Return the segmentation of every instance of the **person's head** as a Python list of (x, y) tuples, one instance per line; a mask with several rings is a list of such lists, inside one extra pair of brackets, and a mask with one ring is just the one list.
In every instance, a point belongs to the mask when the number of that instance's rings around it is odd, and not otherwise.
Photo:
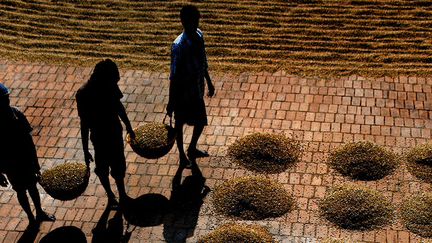
[(195, 6), (191, 5), (186, 5), (181, 9), (180, 14), (180, 19), (186, 33), (195, 33), (197, 29), (199, 24), (199, 20), (201, 16), (199, 11)]
[(109, 59), (104, 59), (106, 60), (101, 61), (98, 63), (96, 65), (90, 79), (92, 83), (97, 83), (101, 85), (112, 84), (112, 83), (116, 84), (120, 80), (120, 76), (119, 71), (117, 66), (113, 61)]
[(2, 84), (0, 82), (0, 107), (3, 108), (8, 108), (10, 106), (9, 93), (8, 89)]

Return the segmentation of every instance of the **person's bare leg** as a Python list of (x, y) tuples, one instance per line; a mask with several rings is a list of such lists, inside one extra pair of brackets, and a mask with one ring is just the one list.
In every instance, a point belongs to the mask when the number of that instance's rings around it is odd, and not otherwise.
[(36, 219), (39, 221), (55, 221), (55, 219), (54, 215), (44, 212), (41, 206), (41, 202), (39, 192), (37, 189), (36, 185), (32, 185), (28, 190), (30, 196), (32, 200), (35, 207), (36, 213)]
[(121, 203), (125, 200), (129, 198), (126, 193), (125, 185), (124, 180), (123, 178), (114, 178), (118, 189), (119, 195), (120, 204)]
[(29, 224), (36, 224), (36, 220), (32, 212), (28, 198), (25, 190), (18, 190), (17, 193), (17, 197), (20, 204), (24, 211), (27, 215), (29, 220)]
[(200, 150), (197, 149), (197, 143), (204, 129), (204, 126), (202, 125), (196, 125), (198, 126), (194, 126), (193, 133), (190, 144), (188, 150), (188, 155), (190, 159), (195, 158), (203, 157), (207, 157), (209, 156), (207, 152)]
[(191, 163), (189, 160), (186, 156), (186, 154), (184, 150), (183, 135), (183, 129), (184, 123), (180, 121), (176, 121), (175, 124), (176, 136), (176, 141), (179, 152), (180, 162), (181, 165), (187, 167), (185, 168), (189, 168), (191, 167)]
[(98, 175), (100, 181), (107, 194), (108, 198), (108, 202), (109, 206), (116, 207), (118, 204), (116, 200), (115, 199), (115, 195), (112, 190), (110, 186), (109, 178), (108, 175)]

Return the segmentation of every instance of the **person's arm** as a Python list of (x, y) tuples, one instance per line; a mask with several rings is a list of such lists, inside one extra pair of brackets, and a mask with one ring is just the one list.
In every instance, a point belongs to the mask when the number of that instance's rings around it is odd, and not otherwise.
[(88, 124), (87, 117), (87, 115), (85, 107), (85, 100), (80, 93), (80, 90), (76, 95), (76, 101), (77, 105), (78, 115), (80, 118), (80, 128), (81, 138), (83, 149), (85, 162), (87, 166), (88, 170), (89, 168), (90, 162), (93, 161), (93, 158), (89, 151), (89, 133), (90, 128)]
[(210, 97), (211, 97), (214, 95), (215, 91), (215, 89), (210, 77), (209, 73), (208, 72), (208, 67), (209, 67), (206, 54), (204, 40), (202, 32), (199, 29), (199, 32), (203, 42), (203, 46), (204, 62), (205, 67), (204, 78), (205, 78), (207, 83), (208, 91), (207, 95)]
[(0, 174), (0, 186), (5, 187), (9, 186), (8, 185), (8, 182), (5, 176), (1, 173)]
[(166, 108), (167, 114), (167, 115), (171, 117), (174, 110), (174, 104), (176, 103), (178, 92), (178, 87), (177, 87), (179, 72), (178, 74), (178, 70), (180, 59), (180, 53), (179, 48), (174, 43), (171, 48), (171, 54), (170, 75), (169, 80), (170, 78), (169, 95), (169, 100)]
[(210, 187), (209, 187), (205, 185), (204, 186), (203, 185), (204, 189), (201, 195), (201, 199), (204, 199), (208, 194), (211, 190)]
[[(5, 177), (2, 170), (1, 171), (1, 166), (0, 169), (0, 186), (4, 187), (8, 186), (8, 182)], [(0, 166), (2, 163), (1, 158), (0, 160)]]
[(175, 97), (174, 85), (172, 80), (170, 80), (169, 93), (169, 97), (168, 103), (166, 109), (166, 114), (170, 117), (172, 117), (172, 114), (174, 110), (174, 103)]
[(89, 128), (85, 121), (84, 122), (82, 118), (80, 124), (81, 128), (80, 129), (81, 133), (82, 143), (85, 161), (85, 162), (88, 168), (91, 161), (93, 161), (93, 158), (89, 151), (89, 142), (88, 144), (89, 138)]
[(26, 117), (20, 110), (16, 109), (15, 110), (15, 115), (19, 117), (18, 118), (20, 123), (21, 129), (25, 130), (28, 132), (25, 136), (23, 143), (26, 147), (25, 151), (29, 151), (28, 152), (30, 156), (29, 159), (31, 160), (30, 163), (31, 168), (38, 178), (39, 176), (40, 178), (40, 169), (41, 169), (39, 164), (38, 159), (36, 148), (32, 137), (31, 132), (33, 129)]
[(129, 120), (124, 107), (122, 103), (119, 100), (118, 107), (119, 116), (125, 125), (127, 133), (128, 133), (131, 139), (133, 139), (135, 138), (135, 134)]
[(210, 97), (212, 97), (214, 95), (215, 91), (215, 89), (213, 85), (209, 74), (207, 69), (206, 69), (204, 74), (205, 76), (205, 78), (207, 82), (208, 91), (207, 95)]
[(39, 163), (37, 154), (35, 145), (34, 144), (33, 140), (31, 135), (29, 133), (28, 137), (29, 143), (28, 141), (28, 146), (32, 146), (29, 148), (29, 152), (30, 150), (32, 154), (32, 167), (35, 174), (38, 179), (39, 179), (41, 175), (40, 168), (41, 170)]

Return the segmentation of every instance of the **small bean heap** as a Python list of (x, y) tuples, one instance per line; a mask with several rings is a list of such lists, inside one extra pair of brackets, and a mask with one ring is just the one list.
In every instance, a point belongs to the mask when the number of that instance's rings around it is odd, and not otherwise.
[(197, 243), (252, 243), (277, 243), (271, 236), (267, 229), (262, 226), (257, 225), (253, 225), (241, 224), (233, 222), (228, 222), (218, 227), (213, 231), (207, 234), (202, 236), (198, 239)]
[(412, 232), (424, 237), (432, 237), (432, 193), (428, 192), (416, 194), (404, 199), (401, 206), (401, 214), (404, 225)]
[(410, 172), (416, 177), (429, 183), (432, 183), (432, 142), (429, 142), (421, 144), (415, 146), (409, 150), (406, 156), (407, 167)]
[(418, 242), (419, 243), (432, 243), (432, 239), (424, 239)]
[(298, 142), (278, 134), (264, 133), (253, 133), (255, 134), (248, 135), (239, 139), (229, 146), (228, 151), (228, 156), (233, 159), (233, 161), (241, 165), (250, 170), (261, 173), (267, 173), (272, 174), (284, 172), (288, 168), (298, 161), (301, 155), (301, 150)]
[(330, 188), (325, 198), (319, 201), (319, 212), (321, 216), (338, 226), (345, 229), (358, 230), (371, 230), (379, 228), (391, 222), (394, 215), (394, 209), (391, 202), (380, 193), (365, 186), (347, 183), (342, 185), (337, 185)]
[(217, 187), (214, 191), (213, 200), (212, 202), (216, 213), (225, 215), (230, 217), (248, 220), (258, 220), (268, 218), (278, 217), (283, 215), (294, 208), (295, 204), (294, 199), (287, 193), (282, 184), (274, 180), (258, 176), (252, 177), (237, 177), (229, 180)]
[(66, 191), (71, 190), (80, 186), (85, 183), (86, 179), (88, 175), (87, 166), (81, 163), (67, 163), (55, 166), (50, 169), (44, 171), (42, 175), (40, 183), (43, 187), (53, 191)]
[(172, 138), (171, 134), (169, 132), (170, 127), (164, 124), (160, 123), (149, 123), (138, 127), (134, 129), (135, 135), (135, 139), (131, 140), (131, 145), (147, 148), (154, 148), (166, 145)]
[(372, 180), (381, 179), (395, 170), (399, 164), (399, 161), (395, 153), (386, 150), (381, 146), (368, 141), (360, 141), (356, 142), (351, 142), (339, 146), (331, 152), (327, 162), (331, 167), (343, 175), (354, 179), (365, 180)]

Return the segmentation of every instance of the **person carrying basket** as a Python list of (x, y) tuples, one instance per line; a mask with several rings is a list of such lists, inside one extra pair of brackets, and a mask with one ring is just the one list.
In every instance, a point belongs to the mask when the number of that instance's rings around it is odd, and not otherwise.
[[(40, 221), (55, 221), (54, 215), (44, 212), (41, 206), (40, 196), (36, 185), (40, 177), (40, 168), (35, 146), (30, 133), (32, 129), (26, 117), (18, 108), (10, 106), (10, 102), (8, 89), (2, 84), (0, 84), (0, 125), (2, 128), (2, 133), (0, 137), (0, 185), (4, 187), (8, 186), (8, 181), (16, 192), (19, 203), (27, 215), (29, 220), (29, 224), (28, 228), (38, 230)], [(36, 217), (33, 215), (27, 195), (27, 190), (32, 200), (36, 213)]]
[[(188, 168), (192, 167), (191, 160), (195, 162), (195, 158), (210, 156), (206, 151), (198, 150), (196, 146), (199, 138), (204, 128), (207, 124), (207, 118), (204, 100), (204, 79), (206, 79), (208, 88), (208, 96), (212, 98), (215, 90), (209, 75), (203, 35), (201, 31), (198, 27), (200, 17), (200, 13), (196, 7), (192, 5), (186, 5), (181, 10), (180, 17), (184, 30), (175, 40), (171, 47), (171, 65), (169, 95), (169, 101), (167, 107), (167, 114), (171, 117), (174, 111), (175, 124), (175, 128), (177, 135), (177, 142), (180, 158), (180, 164)], [(186, 124), (194, 126), (193, 133), (189, 146), (187, 156), (183, 147), (183, 125)]]
[(120, 100), (123, 96), (118, 86), (120, 75), (116, 64), (111, 59), (107, 59), (100, 62), (96, 65), (90, 78), (77, 92), (76, 97), (78, 112), (80, 119), (82, 142), (85, 160), (88, 167), (93, 158), (89, 151), (89, 135), (94, 148), (95, 158), (95, 172), (106, 192), (108, 197), (108, 205), (113, 209), (117, 209), (118, 203), (113, 192), (110, 187), (109, 176), (110, 171), (116, 183), (119, 193), (120, 205), (124, 199), (128, 199), (125, 189), (124, 180), (126, 168), (126, 162), (124, 154), (124, 147), (122, 133), (123, 129), (120, 120), (125, 124), (127, 132), (131, 138), (135, 138), (135, 134), (132, 128), (124, 107)]

